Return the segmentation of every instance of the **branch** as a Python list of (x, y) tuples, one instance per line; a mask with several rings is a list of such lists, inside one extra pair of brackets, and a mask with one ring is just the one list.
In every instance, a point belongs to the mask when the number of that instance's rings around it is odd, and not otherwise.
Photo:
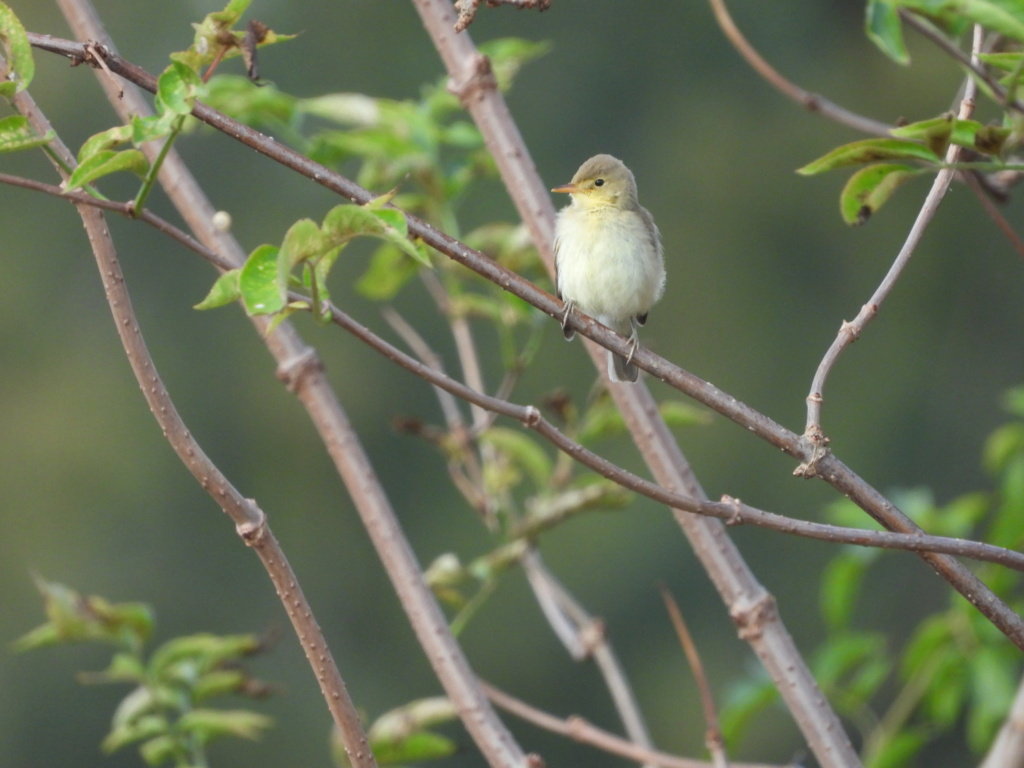
[(676, 601), (666, 586), (662, 585), (660, 589), (663, 601), (684, 651), (699, 691), (706, 722), (705, 745), (714, 758), (716, 768), (727, 768), (728, 761), (710, 684), (708, 680), (696, 646)]
[[(76, 203), (95, 256), (109, 306), (127, 358), (153, 415), (175, 453), (201, 486), (233, 522), (240, 537), (260, 558), (291, 621), (297, 636), (317, 679), (333, 719), (342, 735), (348, 757), (354, 768), (376, 768), (376, 762), (370, 749), (357, 712), (297, 577), (271, 530), (265, 515), (253, 500), (244, 498), (203, 451), (178, 413), (149, 353), (133, 310), (112, 238), (101, 210), (84, 202)], [(13, 103), (42, 136), (53, 128), (26, 91), (14, 96)], [(74, 157), (57, 137), (50, 145), (69, 169), (76, 166)], [(67, 179), (68, 175), (58, 162), (54, 167)]]
[(1003, 103), (1007, 108), (1011, 108), (1019, 112), (1024, 112), (1024, 103), (1016, 99), (1007, 101), (1007, 91), (980, 63), (977, 57), (977, 52), (980, 46), (975, 39), (974, 48), (970, 57), (950, 42), (948, 38), (920, 17), (901, 8), (899, 14), (901, 19), (954, 59), (972, 74), (984, 82)]
[[(821, 427), (821, 409), (823, 402), (823, 390), (827, 377), (842, 351), (859, 337), (865, 327), (877, 314), (882, 304), (894, 287), (921, 240), (925, 229), (934, 217), (935, 213), (956, 173), (955, 165), (962, 148), (955, 144), (950, 144), (945, 157), (946, 166), (939, 171), (901, 250), (877, 289), (852, 322), (843, 322), (837, 336), (821, 361), (812, 381), (810, 392), (807, 397), (807, 418), (804, 436), (816, 445), (823, 448), (829, 442)], [(968, 119), (973, 112), (976, 84), (968, 77), (958, 119)], [(981, 44), (981, 25), (975, 27), (975, 56)], [(796, 471), (802, 474), (809, 467), (803, 466)]]
[[(474, 114), (521, 212), (542, 251), (549, 259), (553, 209), (531, 167), (524, 164), (525, 147), (507, 143), (515, 132), (502, 102), (494, 107), (482, 76), (456, 79), (466, 104), (479, 106)], [(755, 637), (749, 638), (777, 682), (817, 754), (841, 754), (855, 760), (849, 747), (837, 746), (838, 723), (830, 716), (820, 720), (820, 694), (782, 626), (773, 620)], [(813, 446), (774, 422), (645, 349), (639, 349), (633, 359), (640, 366), (803, 461), (811, 459)], [(767, 607), (772, 601), (739, 558), (734, 546), (720, 535), (721, 530), (684, 515), (678, 518), (739, 622), (751, 616), (750, 607)], [(613, 392), (633, 433), (649, 436), (640, 446), (659, 480), (665, 485), (701, 491), (663, 423), (653, 417), (654, 405), (645, 387), (615, 388)], [(435, 248), (553, 316), (558, 316), (563, 308), (553, 297), (415, 218), (409, 217), (410, 231)], [(372, 195), (348, 180), (208, 108), (197, 105), (196, 116), (355, 202), (366, 203)], [(1024, 644), (1024, 627), (1019, 618), (960, 564), (944, 556), (924, 556), (934, 567), (1018, 645)], [(817, 458), (817, 475), (850, 496), (886, 526), (912, 532), (916, 528), (884, 498), (830, 454)], [(569, 322), (584, 335), (622, 354), (629, 354), (629, 342), (591, 320), (574, 314)], [(436, 38), (452, 35), (450, 8), (438, 0), (419, 0), (418, 4)], [(470, 52), (470, 64), (466, 63), (464, 47), (458, 54), (441, 47), (450, 71), (486, 74), (486, 60)], [(152, 90), (155, 82), (146, 73), (114, 56), (107, 63), (116, 64), (119, 74)], [(36, 35), (32, 41), (83, 60), (82, 48), (62, 41), (56, 45)], [(461, 46), (471, 45), (463, 34)], [(828, 758), (827, 765), (840, 764)]]
[[(660, 766), (664, 768), (713, 768), (709, 762), (682, 758), (662, 752), (644, 749), (615, 735), (601, 729), (576, 716), (561, 719), (537, 709), (489, 684), (480, 682), (490, 700), (505, 711), (544, 729), (634, 761)], [(796, 768), (795, 764), (784, 766), (733, 762), (731, 768)]]
[[(920, 544), (931, 539), (937, 553), (966, 555), (965, 545), (992, 546), (941, 537), (928, 537), (892, 505), (831, 453), (817, 455), (799, 436), (708, 383), (641, 346), (633, 356), (637, 364), (661, 380), (726, 417), (790, 455), (808, 462), (815, 457), (813, 474), (849, 496), (886, 527), (892, 524), (905, 533), (886, 541), (884, 532), (858, 531), (851, 539), (835, 538), (836, 528), (809, 523), (802, 533), (822, 540), (878, 546), (890, 540), (896, 548), (928, 553), (930, 547)], [(555, 318), (561, 318), (565, 306), (549, 294), (494, 261), (407, 213), (410, 233), (447, 256)], [(193, 115), (271, 158), (361, 205), (375, 196), (348, 179), (212, 109), (199, 104)], [(691, 506), (696, 497), (672, 493), (652, 484), (645, 495), (673, 507), (718, 518), (733, 524), (754, 523), (760, 510), (729, 500), (717, 503), (701, 501), (698, 506)], [(584, 315), (572, 314), (569, 322), (582, 334), (619, 354), (629, 354), (631, 342)], [(155, 87), (155, 79), (111, 53), (107, 58), (112, 70), (149, 90)], [(332, 305), (332, 321), (374, 346), (372, 332)], [(492, 399), (448, 378), (452, 388), (459, 388), (459, 396), (480, 405)], [(381, 339), (379, 349), (398, 363), (407, 356)], [(422, 377), (441, 387), (446, 377), (434, 377), (429, 368), (412, 361)], [(531, 414), (497, 411), (534, 426), (533, 406), (513, 406), (532, 410)], [(978, 558), (1009, 565), (1018, 553), (996, 555)], [(639, 492), (645, 481), (637, 477), (639, 484), (607, 474), (609, 478)], [(586, 449), (577, 452), (572, 441), (565, 437), (568, 452), (583, 463)], [(779, 515), (782, 521), (777, 530), (791, 529), (798, 521)], [(62, 41), (59, 46), (74, 52), (76, 44)], [(601, 471), (596, 463), (591, 468), (602, 473), (613, 471), (614, 465)], [(884, 535), (875, 541), (868, 540), (875, 533)], [(30, 35), (34, 45), (41, 36)], [(536, 424), (549, 424), (542, 417)], [(634, 391), (636, 387), (614, 389)]]
[[(313, 353), (288, 323), (282, 323), (271, 335), (262, 337), (278, 364), (278, 373), (305, 406), (351, 496), (429, 662), (491, 768), (521, 768), (528, 760), (478, 687), (468, 663), (451, 634), (445, 618), (423, 578), (422, 571), (387, 498), (340, 404), (331, 389)], [(245, 255), (235, 239), (213, 225), (214, 209), (175, 151), (170, 152), (161, 170), (160, 181), (176, 208), (204, 244), (229, 256), (235, 267), (244, 261)], [(58, 0), (75, 33), (87, 39), (104, 41), (109, 48), (110, 40), (87, 0)], [(100, 78), (109, 99), (124, 121), (129, 114), (148, 115), (151, 111), (136, 89), (126, 89), (124, 100)]]
[[(472, 23), (479, 7), (485, 0), (455, 0), (454, 6), (459, 13), (458, 19), (454, 27), (455, 31), (462, 32)], [(487, 6), (496, 7), (500, 5), (509, 5), (521, 9), (536, 8), (542, 12), (549, 8), (552, 0), (486, 0)]]
[[(807, 521), (758, 509), (728, 496), (717, 502), (694, 498), (668, 490), (626, 470), (592, 452), (570, 438), (542, 416), (536, 406), (524, 406), (484, 394), (450, 377), (431, 363), (420, 362), (390, 344), (335, 306), (328, 305), (332, 322), (388, 359), (441, 390), (495, 414), (509, 417), (534, 430), (562, 452), (606, 478), (628, 489), (674, 509), (721, 520), (730, 526), (747, 525), (832, 543), (917, 552), (941, 553), (988, 562), (1024, 572), (1024, 553), (981, 542), (919, 533), (909, 534), (851, 528)], [(87, 205), (115, 212), (127, 218), (137, 218), (184, 245), (218, 268), (228, 269), (229, 262), (148, 209), (137, 215), (131, 203), (97, 199), (83, 192), (64, 192), (60, 187), (0, 173), (0, 184), (22, 187), (65, 199), (76, 205)], [(537, 527), (522, 530), (523, 537), (541, 532)], [(309, 301), (308, 297), (294, 294), (291, 299)]]
[(725, 0), (709, 0), (716, 20), (728, 40), (761, 77), (783, 94), (809, 111), (816, 112), (838, 123), (864, 133), (888, 137), (891, 126), (857, 114), (839, 106), (819, 95), (805, 90), (786, 79), (753, 48), (735, 24), (725, 4)]

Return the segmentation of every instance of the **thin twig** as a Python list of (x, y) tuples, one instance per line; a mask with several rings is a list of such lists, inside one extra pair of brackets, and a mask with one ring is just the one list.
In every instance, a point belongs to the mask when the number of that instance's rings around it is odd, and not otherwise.
[(705, 743), (712, 756), (716, 768), (728, 768), (728, 760), (726, 756), (723, 739), (711, 687), (704, 670), (699, 653), (679, 608), (671, 593), (665, 585), (661, 585), (660, 590), (665, 606), (684, 651), (698, 688), (707, 726), (706, 731)]
[(760, 55), (750, 44), (735, 24), (725, 4), (725, 0), (710, 0), (711, 5), (715, 18), (723, 32), (739, 53), (763, 79), (786, 96), (810, 111), (816, 112), (838, 123), (867, 134), (888, 136), (891, 126), (857, 114), (839, 106), (819, 95), (801, 88), (785, 78)]
[(993, 222), (1008, 240), (1019, 256), (1024, 257), (1024, 242), (996, 206), (992, 199), (986, 192), (975, 173), (965, 172), (959, 175), (971, 190)]
[(977, 53), (980, 47), (977, 43), (973, 46), (971, 55), (966, 54), (955, 45), (943, 34), (932, 25), (917, 15), (900, 7), (899, 14), (901, 19), (954, 59), (971, 73), (984, 82), (1004, 105), (1019, 112), (1024, 112), (1024, 103), (1016, 99), (1008, 101), (1006, 89), (983, 67), (977, 57)]
[[(481, 681), (481, 685), (490, 700), (502, 709), (513, 715), (544, 729), (634, 761), (656, 765), (666, 768), (712, 768), (711, 763), (676, 756), (661, 752), (641, 748), (617, 736), (595, 726), (578, 716), (563, 719), (548, 714), (489, 684)], [(794, 768), (792, 764), (785, 766), (756, 763), (733, 763), (731, 768)]]
[(521, 563), (547, 618), (572, 655), (578, 660), (593, 658), (604, 681), (630, 741), (640, 747), (653, 750), (653, 742), (632, 687), (606, 634), (604, 622), (592, 616), (569, 592), (545, 565), (534, 548), (529, 548), (522, 556)]
[[(945, 157), (946, 166), (939, 171), (906, 239), (904, 244), (883, 280), (853, 321), (842, 323), (839, 333), (820, 363), (812, 381), (810, 392), (807, 397), (807, 417), (804, 436), (822, 452), (828, 441), (821, 425), (821, 414), (824, 386), (831, 370), (843, 350), (859, 337), (868, 323), (875, 317), (913, 255), (956, 173), (955, 165), (962, 147), (951, 143)], [(967, 119), (974, 112), (976, 87), (974, 80), (968, 77), (959, 112), (958, 119)], [(813, 458), (797, 470), (798, 475), (813, 470)], [(975, 54), (981, 43), (981, 26), (975, 26)]]

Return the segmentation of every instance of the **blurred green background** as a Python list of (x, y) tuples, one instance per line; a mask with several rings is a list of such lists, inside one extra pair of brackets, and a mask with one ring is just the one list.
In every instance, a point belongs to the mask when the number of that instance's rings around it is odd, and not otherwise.
[[(705, 2), (555, 0), (546, 14), (484, 8), (470, 31), (477, 41), (511, 35), (553, 42), (553, 51), (522, 72), (508, 102), (543, 179), (562, 184), (592, 153), (611, 152), (627, 161), (664, 236), (669, 285), (643, 336), (651, 348), (799, 432), (811, 376), (843, 320), (855, 316), (898, 251), (929, 182), (914, 181), (864, 229), (843, 226), (836, 203), (844, 176), (798, 177), (793, 170), (856, 135), (786, 101), (752, 73), (720, 35)], [(254, 668), (281, 691), (262, 707), (278, 724), (259, 744), (234, 743), (213, 749), (215, 765), (327, 765), (328, 714), (270, 584), (231, 526), (182, 468), (154, 424), (122, 354), (80, 223), (70, 205), (21, 190), (0, 188), (0, 431), (0, 641), (6, 644), (43, 620), (31, 573), (116, 600), (147, 600), (158, 613), (158, 640), (185, 633), (281, 630), (281, 641)], [(179, 409), (203, 446), (239, 488), (263, 507), (307, 591), (356, 702), (371, 715), (439, 690), (353, 509), (305, 414), (273, 376), (273, 362), (238, 309), (194, 312), (215, 274), (195, 257), (139, 225), (111, 220), (143, 331)], [(1023, 378), (1024, 266), (965, 188), (953, 187), (900, 284), (861, 340), (843, 355), (826, 388), (825, 427), (839, 456), (881, 490), (926, 486), (939, 501), (986, 485), (978, 460), (982, 439), (1003, 420), (998, 396)], [(624, 511), (581, 518), (543, 540), (544, 558), (608, 628), (662, 749), (700, 755), (704, 727), (694, 688), (655, 588), (664, 581), (677, 595), (719, 696), (757, 667), (668, 512), (639, 499)], [(898, 68), (873, 48), (862, 32), (863, 1), (733, 3), (737, 23), (778, 70), (810, 89), (879, 120), (925, 119), (951, 107), (960, 84), (958, 69), (911, 35), (912, 68)], [(468, 559), (489, 549), (490, 540), (447, 480), (442, 457), (421, 442), (391, 430), (394, 415), (441, 420), (433, 392), (347, 336), (300, 319), (300, 329), (319, 351), (422, 562), (451, 550)], [(299, 40), (264, 51), (261, 72), (283, 90), (303, 97), (339, 91), (409, 99), (444, 72), (410, 2), (349, 0), (325, 3), (256, 0), (249, 13), (279, 31), (304, 31)], [(86, 648), (0, 656), (0, 763), (11, 767), (140, 765), (134, 749), (104, 758), (98, 748), (122, 689), (79, 687), (72, 674), (106, 664), (106, 653)], [(607, 695), (591, 665), (573, 665), (547, 629), (520, 574), (511, 574), (463, 638), (471, 663), (483, 677), (558, 715), (574, 713), (618, 731)], [(207, 130), (178, 143), (246, 249), (279, 240), (290, 223), (303, 215), (318, 219), (337, 202), (323, 190)], [(683, 430), (678, 437), (709, 495), (731, 494), (762, 508), (813, 519), (836, 494), (821, 483), (794, 480), (792, 461), (717, 416), (706, 426)], [(817, 587), (830, 547), (756, 530), (734, 530), (733, 534), (803, 650), (811, 653), (822, 635)], [(135, 3), (96, 2), (123, 56), (155, 72), (193, 39), (189, 24), (221, 6), (213, 2)], [(871, 574), (860, 624), (887, 630), (896, 649), (916, 620), (946, 604), (948, 588), (912, 555), (895, 554)], [(91, 72), (39, 53), (33, 94), (72, 148), (113, 120)], [(557, 386), (583, 400), (595, 374), (579, 342), (566, 347), (553, 323), (540, 354), (514, 395), (518, 402), (536, 402)], [(802, 740), (785, 712), (764, 717), (732, 756), (781, 763), (802, 753)], [(554, 765), (618, 766), (623, 762), (508, 720), (524, 745)], [(454, 369), (454, 345), (416, 286), (398, 304)], [(343, 285), (366, 265), (357, 254), (335, 279), (336, 299), (356, 317), (393, 339), (375, 306)], [(460, 211), (464, 227), (516, 215), (503, 189), (492, 183)], [(30, 31), (69, 35), (50, 1), (13, 0), (12, 6)], [(41, 155), (0, 159), (0, 170), (54, 181)], [(956, 738), (928, 752), (931, 767), (963, 765), (968, 758)], [(624, 439), (600, 446), (603, 453), (642, 471), (631, 445)], [(457, 764), (483, 764), (468, 736), (453, 728), (465, 749)], [(1014, 202), (1005, 213), (1019, 228), (1021, 207)], [(653, 381), (659, 399), (673, 393)]]

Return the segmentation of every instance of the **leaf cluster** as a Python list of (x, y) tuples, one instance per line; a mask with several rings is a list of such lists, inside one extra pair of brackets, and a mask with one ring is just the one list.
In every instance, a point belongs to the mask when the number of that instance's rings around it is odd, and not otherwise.
[(269, 691), (266, 685), (248, 675), (240, 662), (263, 649), (263, 642), (255, 635), (222, 636), (203, 634), (175, 638), (160, 645), (146, 658), (143, 649), (153, 630), (152, 609), (141, 603), (111, 603), (102, 597), (82, 595), (64, 585), (37, 579), (48, 620), (13, 643), (15, 650), (21, 652), (62, 644), (89, 642), (113, 646), (115, 651), (107, 670), (79, 675), (82, 682), (128, 684), (134, 686), (114, 712), (111, 730), (102, 743), (106, 753), (136, 743), (145, 762), (153, 766), (172, 764), (179, 767), (205, 765), (205, 746), (213, 741), (228, 736), (255, 739), (272, 724), (268, 716), (242, 709), (216, 709), (205, 705), (211, 699), (229, 694), (264, 697)]
[(1024, 6), (1018, 0), (868, 0), (866, 11), (866, 31), (869, 38), (889, 57), (903, 66), (911, 62), (903, 37), (904, 16), (913, 13), (954, 42), (975, 24), (980, 24), (1000, 40), (1003, 49), (980, 54), (981, 63), (1003, 90), (997, 94), (986, 80), (971, 72), (981, 92), (989, 96), (1002, 110), (1002, 120), (988, 125), (946, 114), (891, 129), (891, 138), (866, 139), (841, 146), (797, 170), (804, 175), (814, 175), (837, 168), (860, 166), (840, 193), (840, 212), (846, 224), (864, 224), (907, 180), (944, 168), (944, 156), (951, 143), (965, 149), (956, 167), (974, 172), (1008, 170), (1020, 171), (1023, 167), (1012, 162), (1012, 154), (1024, 137), (1024, 115), (1018, 110), (1015, 96), (1024, 78)]

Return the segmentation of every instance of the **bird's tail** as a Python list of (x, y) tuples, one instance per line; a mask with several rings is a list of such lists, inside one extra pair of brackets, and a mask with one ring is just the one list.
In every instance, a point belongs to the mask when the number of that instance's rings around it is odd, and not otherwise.
[(611, 380), (617, 382), (637, 382), (640, 370), (636, 366), (628, 362), (626, 358), (608, 351), (608, 374)]

